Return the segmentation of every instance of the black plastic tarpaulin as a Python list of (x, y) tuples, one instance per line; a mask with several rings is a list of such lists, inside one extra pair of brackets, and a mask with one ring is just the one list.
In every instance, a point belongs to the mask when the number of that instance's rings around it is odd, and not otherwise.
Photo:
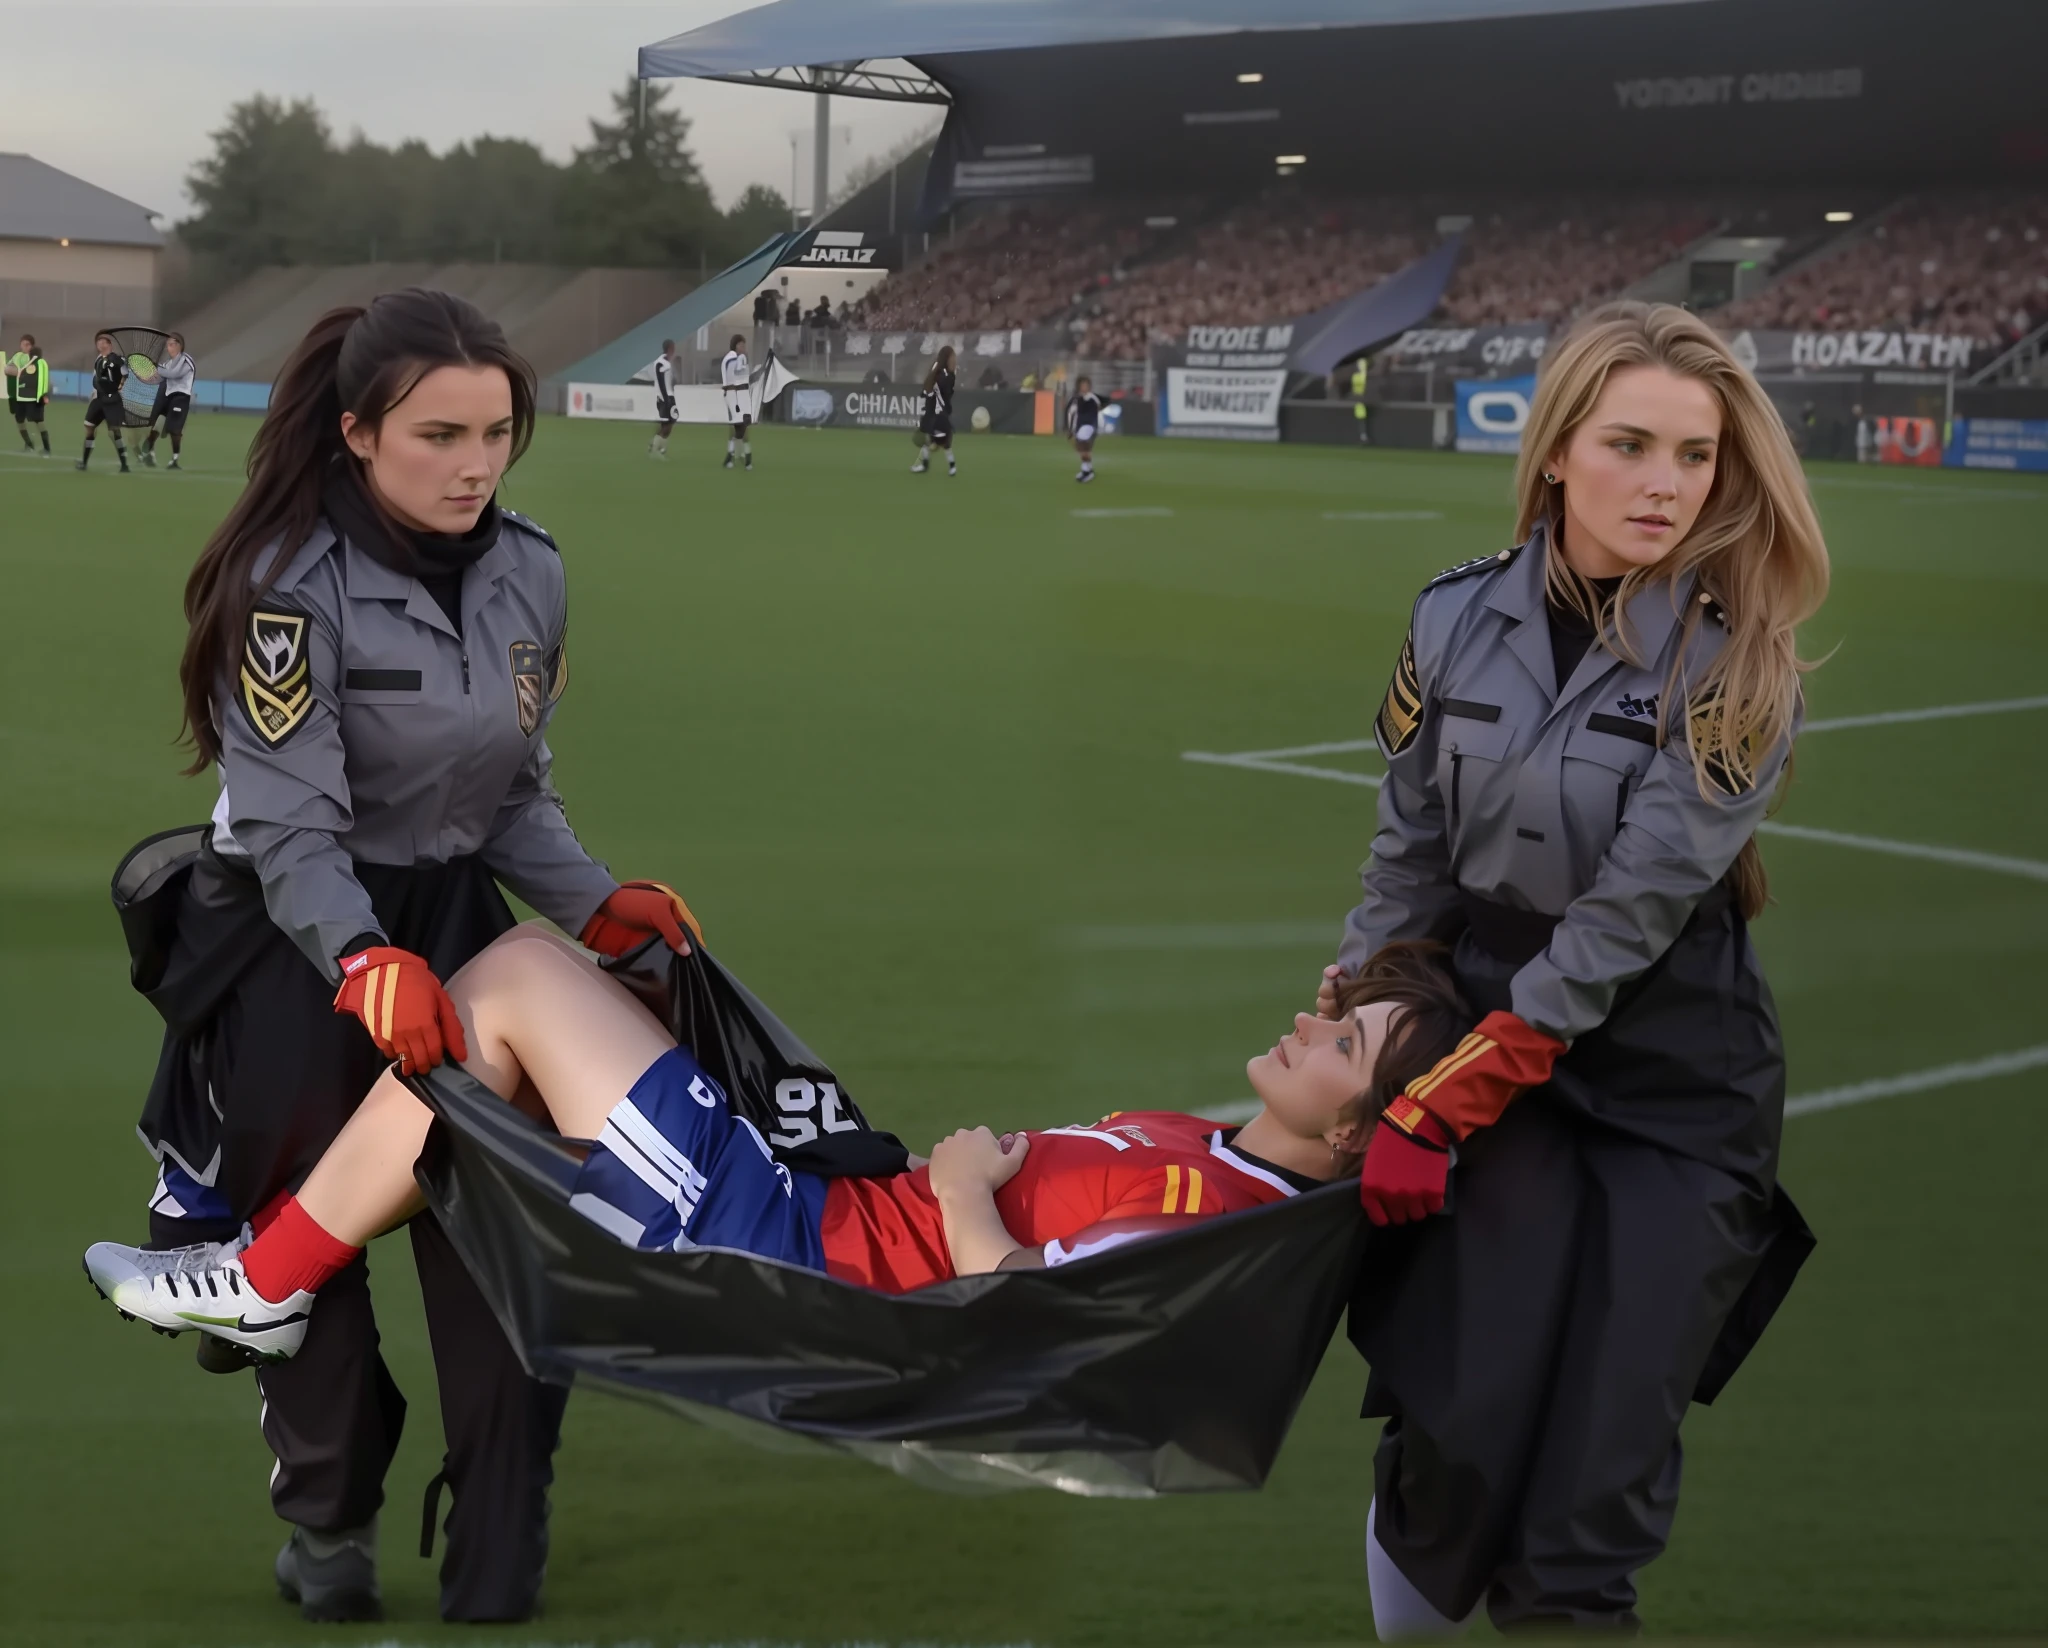
[[(441, 1118), (417, 1170), (421, 1187), (532, 1375), (613, 1390), (767, 1441), (802, 1439), (843, 1449), (933, 1485), (969, 1488), (1042, 1485), (1084, 1495), (1129, 1496), (1261, 1486), (1350, 1296), (1367, 1228), (1348, 1182), (1050, 1270), (979, 1275), (892, 1297), (772, 1260), (716, 1249), (648, 1253), (622, 1245), (567, 1205), (582, 1150), (538, 1127), (460, 1070), (445, 1065), (413, 1085)], [(902, 1166), (901, 1146), (870, 1128), (836, 1076), (702, 948), (690, 959), (628, 979), (793, 1167), (873, 1174)]]

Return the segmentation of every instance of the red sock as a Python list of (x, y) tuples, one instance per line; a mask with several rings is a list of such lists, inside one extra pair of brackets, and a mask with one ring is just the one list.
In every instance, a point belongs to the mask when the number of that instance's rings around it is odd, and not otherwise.
[(316, 1291), (357, 1256), (363, 1249), (341, 1242), (317, 1224), (294, 1196), (287, 1199), (267, 1227), (242, 1253), (243, 1270), (260, 1296), (273, 1303), (281, 1302), (298, 1290)]

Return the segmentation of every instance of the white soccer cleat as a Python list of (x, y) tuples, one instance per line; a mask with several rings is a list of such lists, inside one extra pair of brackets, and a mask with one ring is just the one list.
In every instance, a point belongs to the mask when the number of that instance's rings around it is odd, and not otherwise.
[(159, 1332), (173, 1335), (197, 1329), (267, 1360), (286, 1360), (302, 1345), (315, 1295), (301, 1289), (282, 1302), (267, 1301), (255, 1289), (242, 1269), (241, 1252), (249, 1236), (245, 1236), (234, 1243), (203, 1243), (159, 1252), (109, 1242), (93, 1244), (84, 1255), (84, 1268), (94, 1287), (124, 1318), (142, 1320)]
[(929, 467), (928, 463), (923, 460), (917, 460), (911, 467), (910, 472), (914, 474), (919, 474), (926, 473)]

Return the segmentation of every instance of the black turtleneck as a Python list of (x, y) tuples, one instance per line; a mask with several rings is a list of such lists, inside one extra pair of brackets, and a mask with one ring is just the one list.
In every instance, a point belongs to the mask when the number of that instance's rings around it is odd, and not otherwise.
[[(1561, 606), (1554, 600), (1545, 600), (1557, 692), (1561, 692), (1594, 641), (1597, 628), (1574, 608)], [(1610, 605), (1622, 581), (1620, 577), (1590, 580), (1603, 611)]]
[(345, 456), (332, 463), (322, 493), (323, 510), (338, 533), (390, 570), (418, 579), (459, 635), (462, 631), (460, 590), (464, 571), (497, 543), (501, 515), (493, 496), (470, 531), (458, 537), (419, 531), (399, 525), (371, 496), (357, 464)]

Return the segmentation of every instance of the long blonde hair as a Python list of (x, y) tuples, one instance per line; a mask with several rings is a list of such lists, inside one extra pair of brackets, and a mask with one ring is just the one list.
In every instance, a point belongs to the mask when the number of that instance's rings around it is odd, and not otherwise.
[[(1802, 674), (1815, 665), (1796, 654), (1795, 628), (1819, 609), (1829, 586), (1829, 559), (1805, 478), (1781, 417), (1757, 381), (1707, 323), (1674, 305), (1616, 301), (1589, 312), (1546, 357), (1523, 436), (1516, 476), (1519, 537), (1548, 522), (1551, 548), (1546, 575), (1551, 596), (1591, 617), (1609, 651), (1640, 665), (1621, 615), (1636, 590), (1661, 579), (1676, 585), (1689, 570), (1726, 616), (1728, 640), (1698, 680), (1679, 677), (1688, 648), (1682, 646), (1660, 709), (1660, 743), (1669, 737), (1675, 715), (1685, 714), (1692, 762), (1702, 796), (1743, 790), (1758, 781), (1758, 764), (1791, 729)], [(1723, 421), (1713, 486), (1687, 537), (1658, 563), (1629, 571), (1610, 601), (1603, 601), (1555, 547), (1563, 508), (1562, 487), (1544, 480), (1544, 469), (1591, 413), (1613, 371), (1650, 364), (1706, 384), (1720, 406)], [(1762, 864), (1752, 841), (1736, 868), (1737, 892), (1747, 915), (1759, 914), (1765, 898)], [(1690, 637), (1705, 607), (1693, 601), (1682, 618)]]

